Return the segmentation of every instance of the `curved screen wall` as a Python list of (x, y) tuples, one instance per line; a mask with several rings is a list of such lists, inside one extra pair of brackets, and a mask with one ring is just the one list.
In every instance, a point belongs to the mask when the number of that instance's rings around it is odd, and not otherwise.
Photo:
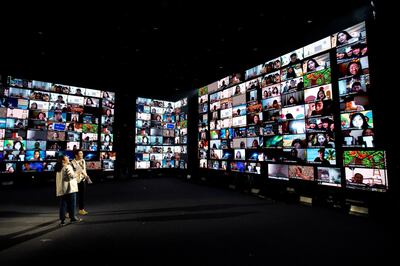
[(375, 191), (385, 191), (388, 187), (385, 152), (376, 148), (374, 138), (374, 119), (368, 95), (370, 87), (367, 37), (365, 21), (354, 26), (268, 61), (242, 73), (235, 73), (198, 90), (199, 113), (199, 158), (200, 168), (265, 175), (270, 179), (278, 179), (283, 180), (298, 179), (316, 182), (323, 185)]

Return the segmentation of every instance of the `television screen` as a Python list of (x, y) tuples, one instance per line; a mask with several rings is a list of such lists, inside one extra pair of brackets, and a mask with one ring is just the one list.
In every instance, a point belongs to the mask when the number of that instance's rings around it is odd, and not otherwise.
[[(32, 80), (16, 79), (9, 76), (8, 81), (7, 100), (4, 104), (5, 108), (0, 108), (0, 128), (7, 128), (4, 132), (0, 132), (0, 149), (11, 149), (1, 153), (4, 160), (21, 162), (16, 165), (16, 170), (20, 169), (24, 172), (34, 172), (53, 171), (56, 159), (61, 154), (65, 154), (73, 159), (73, 149), (80, 148), (90, 151), (90, 155), (98, 158), (97, 145), (99, 131), (98, 128), (101, 104), (100, 91), (64, 85)], [(103, 120), (104, 124), (107, 124), (107, 134), (112, 135), (112, 121)], [(115, 100), (115, 94), (110, 92), (112, 96), (106, 97), (109, 104)], [(84, 139), (82, 134), (86, 134)]]
[[(386, 167), (380, 169), (381, 178), (376, 171), (371, 173), (372, 166), (348, 165), (342, 163), (341, 157), (344, 147), (346, 159), (346, 148), (371, 149), (376, 147), (374, 118), (372, 113), (373, 103), (368, 94), (370, 87), (368, 48), (365, 23), (363, 22), (349, 28), (313, 42), (301, 48), (293, 50), (274, 59), (260, 61), (265, 63), (256, 66), (245, 71), (245, 79), (236, 78), (237, 83), (232, 86), (235, 75), (226, 77), (198, 90), (199, 102), (199, 128), (206, 128), (198, 133), (200, 143), (208, 143), (213, 148), (203, 145), (199, 150), (199, 159), (210, 169), (227, 169), (231, 171), (250, 173), (259, 173), (256, 167), (266, 166), (264, 162), (268, 162), (268, 178), (314, 180), (321, 185), (341, 187), (342, 179), (347, 179), (347, 183), (355, 184), (355, 173), (343, 175), (344, 171), (343, 166), (349, 169), (357, 169), (371, 185), (366, 187), (367, 181), (359, 181), (359, 188), (379, 191), (386, 188), (387, 180), (383, 178), (386, 174)], [(227, 162), (228, 168), (222, 166), (221, 159)], [(338, 89), (332, 79), (332, 74), (338, 82)], [(337, 162), (336, 151), (341, 153)], [(292, 165), (279, 165), (280, 162)]]
[(374, 136), (374, 129), (370, 128), (365, 128), (367, 129), (353, 130), (343, 130), (343, 146), (346, 147), (354, 147), (371, 148), (375, 147)]
[(284, 164), (268, 164), (268, 178), (272, 179), (289, 180), (289, 166)]
[(247, 173), (256, 174), (260, 175), (261, 173), (261, 165), (260, 163), (252, 162), (246, 162), (245, 165), (245, 172)]
[(310, 44), (304, 47), (304, 56), (305, 58), (324, 51), (331, 49), (331, 37), (329, 36), (320, 40)]
[(372, 111), (360, 111), (362, 112), (357, 112), (345, 113), (340, 115), (341, 122), (341, 126), (342, 130), (351, 129), (366, 129), (373, 128), (373, 118)]
[(346, 187), (350, 189), (366, 190), (369, 191), (384, 192), (388, 189), (387, 177), (387, 170), (385, 169), (368, 168), (352, 167), (345, 167)]
[(354, 43), (358, 41), (361, 41), (366, 39), (366, 30), (365, 22), (360, 23), (353, 26), (338, 32), (338, 33), (332, 35), (331, 41), (332, 45), (332, 47), (336, 47), (338, 48), (342, 46)]
[(289, 178), (294, 179), (299, 179), (303, 180), (312, 181), (314, 180), (314, 167), (310, 166), (291, 165), (289, 165)]
[(317, 177), (316, 181), (321, 185), (340, 187), (341, 187), (341, 169), (339, 168), (317, 167)]
[(16, 165), (18, 164), (14, 163), (6, 163), (2, 162), (1, 164), (0, 162), (0, 173), (9, 174), (14, 174), (17, 170)]
[(310, 163), (315, 164), (319, 164), (324, 166), (329, 165), (336, 165), (336, 150), (332, 148), (308, 148), (306, 154), (307, 152), (307, 162)]
[[(176, 102), (172, 102), (142, 98), (137, 98), (136, 128), (135, 169), (165, 168), (187, 168), (186, 146), (171, 146), (177, 144), (181, 145), (187, 143), (187, 97)], [(198, 143), (200, 159), (206, 159), (209, 146), (209, 142), (207, 139), (207, 127), (199, 127), (199, 137), (201, 138)], [(101, 140), (102, 142), (101, 150), (108, 150), (112, 142), (112, 135), (104, 133)], [(204, 87), (200, 95), (199, 103), (206, 106), (204, 110), (208, 111), (208, 95), (204, 94), (206, 90)], [(208, 121), (207, 115), (203, 114), (199, 120), (199, 126), (206, 125)], [(219, 128), (224, 123), (228, 123), (227, 118), (223, 120), (219, 120)], [(233, 110), (228, 110), (224, 112), (225, 117), (231, 115)], [(103, 167), (110, 168), (110, 163), (104, 160)], [(218, 98), (218, 104), (221, 97), (221, 93), (213, 97)], [(221, 152), (216, 151), (215, 156), (222, 156)], [(145, 124), (143, 120), (151, 120), (150, 124)], [(210, 125), (210, 128), (215, 128), (215, 125)], [(231, 91), (226, 92), (228, 96)], [(210, 99), (210, 101), (215, 101), (215, 99)], [(199, 114), (203, 111), (201, 108)], [(107, 135), (111, 137), (106, 139)], [(147, 106), (151, 108), (147, 110)]]
[(25, 172), (43, 172), (45, 170), (43, 162), (26, 162), (22, 164), (22, 171)]
[(245, 172), (245, 163), (243, 162), (231, 162), (230, 165), (230, 170), (236, 172)]

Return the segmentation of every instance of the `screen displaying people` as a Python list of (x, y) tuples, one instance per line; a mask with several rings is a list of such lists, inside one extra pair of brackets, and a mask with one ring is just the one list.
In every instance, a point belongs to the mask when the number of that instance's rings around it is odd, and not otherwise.
[[(7, 173), (22, 171), (36, 172), (47, 171), (53, 171), (54, 162), (59, 154), (71, 152), (75, 149), (83, 148), (85, 152), (92, 152), (89, 160), (99, 160), (99, 147), (112, 147), (112, 129), (113, 117), (105, 122), (100, 135), (99, 127), (102, 113), (100, 103), (111, 109), (115, 100), (115, 92), (104, 92), (71, 86), (33, 80), (17, 79), (10, 76), (8, 80), (8, 89), (2, 93), (3, 105), (7, 104), (4, 112), (0, 112), (0, 161), (5, 161), (9, 167)], [(1, 126), (1, 121), (4, 121), (4, 127)], [(114, 111), (109, 115), (113, 116)]]
[[(205, 121), (209, 123), (199, 123), (199, 140), (201, 144), (211, 139), (211, 147), (203, 145), (199, 146), (200, 167), (219, 170), (227, 170), (257, 174), (267, 172), (269, 178), (285, 180), (292, 178), (317, 182), (318, 184), (338, 187), (342, 186), (341, 162), (336, 159), (338, 150), (342, 153), (342, 147), (375, 148), (375, 131), (372, 110), (368, 95), (370, 84), (368, 49), (365, 23), (363, 22), (299, 49), (293, 50), (279, 57), (247, 70), (243, 81), (234, 85), (217, 86), (213, 83), (198, 90), (198, 98), (201, 104), (199, 121)], [(338, 73), (338, 86), (332, 82), (332, 72)], [(253, 161), (260, 162), (260, 171), (252, 170)], [(299, 165), (289, 167), (281, 163), (295, 163)], [(226, 78), (216, 82), (220, 85)], [(338, 90), (339, 99), (335, 99)], [(337, 130), (343, 131), (338, 136)], [(230, 94), (225, 93), (230, 88)], [(331, 57), (335, 52), (336, 58)], [(224, 154), (231, 155), (224, 158)]]
[[(183, 169), (187, 168), (187, 109), (187, 99), (185, 98), (175, 102), (164, 101), (139, 97), (136, 101), (136, 107), (137, 113), (136, 128), (135, 168), (138, 169), (176, 168)], [(207, 127), (204, 127), (204, 116), (199, 123), (199, 157), (205, 159), (209, 146), (207, 138)], [(213, 150), (213, 157), (218, 158), (222, 157), (221, 151)], [(202, 106), (208, 103), (208, 97), (202, 97), (199, 102)], [(232, 111), (228, 110), (225, 115), (229, 116)], [(202, 91), (208, 91), (203, 88)]]

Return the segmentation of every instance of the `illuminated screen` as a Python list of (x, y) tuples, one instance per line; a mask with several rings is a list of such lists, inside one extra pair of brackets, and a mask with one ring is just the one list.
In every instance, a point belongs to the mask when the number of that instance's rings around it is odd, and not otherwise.
[[(135, 169), (145, 169), (168, 168), (187, 169), (187, 113), (188, 109), (187, 102), (187, 97), (176, 102), (171, 102), (138, 97), (136, 101), (136, 114), (135, 161)], [(205, 137), (198, 142), (200, 158), (209, 147), (209, 140)], [(199, 99), (199, 104), (204, 105), (209, 100), (204, 97)], [(207, 118), (203, 117), (199, 123), (205, 126)], [(222, 153), (218, 151), (214, 153), (218, 158), (222, 158)], [(231, 115), (232, 110), (226, 110), (224, 114), (227, 116)], [(200, 166), (206, 168), (206, 164), (202, 161)], [(198, 131), (200, 136), (206, 133), (202, 131)], [(203, 108), (198, 111), (203, 111)]]
[[(112, 156), (100, 156), (99, 152), (106, 153), (113, 151), (113, 129), (115, 92), (95, 90), (33, 80), (17, 79), (9, 76), (7, 89), (2, 89), (0, 113), (0, 159), (1, 173), (28, 172), (39, 172), (54, 171), (55, 162), (60, 154), (64, 154), (73, 159), (73, 150), (81, 148), (84, 152), (85, 161), (98, 161)], [(109, 162), (103, 170), (112, 169)], [(98, 164), (88, 169), (101, 169)]]
[[(198, 131), (200, 168), (258, 174), (266, 174), (267, 178), (284, 180), (295, 179), (311, 181), (323, 186), (341, 187), (345, 182), (349, 188), (379, 191), (387, 190), (387, 173), (385, 164), (363, 165), (347, 164), (349, 148), (358, 148), (352, 153), (363, 153), (363, 148), (375, 148), (374, 136), (375, 132), (373, 111), (368, 94), (370, 87), (368, 49), (365, 21), (349, 28), (260, 64), (243, 72), (244, 80), (233, 85), (229, 76), (203, 87), (198, 90), (198, 97), (200, 105)], [(337, 152), (344, 155), (345, 164), (337, 160)], [(337, 80), (332, 79), (332, 72)], [(381, 154), (382, 162), (385, 157)]]

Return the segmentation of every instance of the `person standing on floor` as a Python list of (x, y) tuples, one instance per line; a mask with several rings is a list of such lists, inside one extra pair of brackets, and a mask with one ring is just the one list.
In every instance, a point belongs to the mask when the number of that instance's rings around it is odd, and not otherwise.
[(78, 173), (75, 172), (70, 164), (69, 160), (67, 156), (63, 155), (59, 157), (55, 167), (56, 173), (56, 194), (60, 199), (60, 207), (59, 212), (60, 224), (61, 226), (65, 225), (66, 214), (68, 211), (71, 223), (82, 221), (76, 215), (76, 195), (78, 191), (78, 186), (77, 179)]
[(88, 213), (84, 208), (84, 200), (86, 187), (86, 183), (91, 184), (92, 182), (86, 171), (86, 163), (83, 157), (83, 152), (81, 149), (78, 149), (74, 150), (75, 159), (71, 161), (73, 167), (79, 174), (77, 179), (78, 183), (78, 200), (79, 214), (82, 215), (87, 215)]

